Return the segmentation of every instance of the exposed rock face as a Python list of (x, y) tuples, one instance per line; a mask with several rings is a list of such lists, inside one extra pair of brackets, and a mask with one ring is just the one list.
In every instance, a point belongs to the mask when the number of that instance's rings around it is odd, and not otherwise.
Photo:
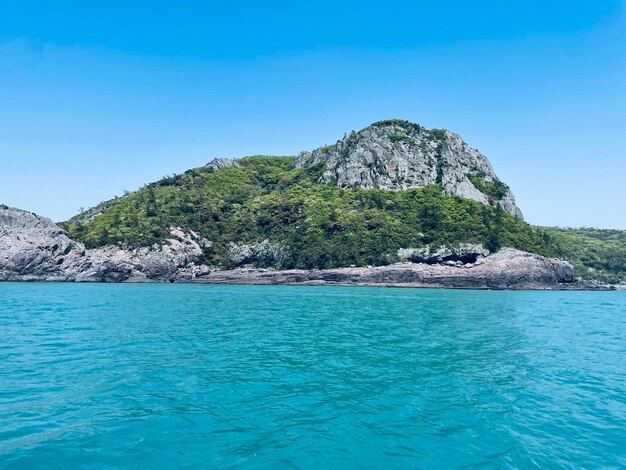
[(437, 184), (441, 186), (447, 194), (456, 195), (486, 204), (496, 204), (519, 219), (523, 218), (510, 189), (499, 181), (488, 159), (478, 151), (469, 147), (457, 134), (447, 130), (427, 130), (421, 126), (404, 121), (394, 120), (376, 123), (367, 128), (343, 138), (334, 145), (320, 148), (311, 152), (302, 152), (296, 160), (296, 167), (323, 167), (320, 183), (333, 183), (343, 188), (376, 188), (390, 190), (400, 190)]
[(83, 245), (70, 239), (62, 229), (48, 218), (41, 217), (26, 211), (10, 208), (0, 208), (0, 280), (43, 281), (115, 282), (128, 281), (157, 280), (167, 280), (178, 275), (179, 270), (184, 269), (189, 278), (195, 277), (196, 272), (205, 271), (192, 269), (189, 263), (202, 253), (202, 246), (207, 246), (210, 242), (176, 228), (172, 229), (172, 237), (165, 245), (134, 249), (124, 249), (117, 247), (106, 247), (87, 251)]
[(127, 275), (124, 270), (107, 260), (91, 257), (83, 245), (70, 239), (64, 231), (49, 219), (26, 211), (10, 208), (0, 208), (0, 280), (51, 280), (110, 281), (120, 281), (126, 279)]
[(231, 166), (239, 167), (240, 165), (236, 160), (227, 158), (216, 158), (207, 164), (206, 164), (204, 168), (210, 171), (213, 171), (224, 168), (233, 167)]
[(109, 260), (116, 265), (121, 267), (130, 274), (127, 280), (137, 281), (148, 280), (169, 280), (177, 277), (179, 269), (186, 267), (195, 259), (203, 253), (201, 245), (209, 246), (210, 242), (204, 239), (200, 239), (194, 232), (188, 233), (179, 228), (172, 228), (170, 232), (172, 236), (164, 245), (154, 245), (150, 247), (132, 248), (122, 248), (114, 246), (110, 246), (89, 250), (90, 257)]
[(229, 259), (232, 264), (236, 266), (260, 262), (270, 263), (280, 258), (284, 253), (283, 248), (279, 245), (268, 240), (263, 240), (262, 242), (254, 244), (239, 244), (231, 243), (229, 247)]
[(475, 263), (456, 266), (442, 264), (402, 263), (390, 266), (346, 268), (326, 270), (293, 270), (281, 271), (259, 270), (237, 270), (215, 271), (204, 277), (199, 282), (220, 283), (269, 284), (315, 284), (344, 285), (377, 285), (407, 287), (435, 287), (497, 289), (546, 289), (575, 288), (572, 266), (565, 262), (551, 259), (513, 249), (504, 249), (499, 252), (482, 259)]

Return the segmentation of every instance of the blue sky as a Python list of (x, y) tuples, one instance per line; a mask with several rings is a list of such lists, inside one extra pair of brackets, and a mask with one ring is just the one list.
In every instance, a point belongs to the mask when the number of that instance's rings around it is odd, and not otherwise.
[(529, 223), (548, 225), (626, 228), (626, 43), (626, 18), (623, 1), (429, 1), (207, 2), (109, 1), (105, 2), (0, 0), (0, 203), (28, 209), (60, 221), (85, 208), (166, 175), (201, 165), (215, 157), (260, 154), (290, 155), (338, 140), (343, 134), (385, 118), (402, 118), (430, 127), (448, 127), (489, 157), (501, 179), (511, 186)]

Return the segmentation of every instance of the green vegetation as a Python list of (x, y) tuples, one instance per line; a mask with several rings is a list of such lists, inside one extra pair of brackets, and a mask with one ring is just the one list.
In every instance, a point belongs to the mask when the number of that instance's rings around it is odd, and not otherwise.
[(393, 142), (397, 142), (401, 141), (410, 144), (414, 141), (407, 135), (402, 133), (396, 133), (390, 136), (390, 140)]
[(443, 144), (446, 142), (446, 138), (445, 129), (439, 129), (435, 128), (430, 130), (430, 136), (434, 139), (438, 141)]
[(395, 119), (391, 119), (387, 120), (384, 120), (373, 123), (372, 126), (381, 127), (395, 126), (403, 129), (408, 132), (412, 131), (416, 131), (419, 133), (425, 131), (425, 128), (419, 125), (405, 120)]
[(397, 248), (470, 242), (482, 243), (492, 249), (507, 246), (545, 254), (552, 254), (544, 234), (498, 209), (455, 196), (446, 196), (440, 187), (434, 186), (397, 192), (359, 189), (349, 190), (316, 183), (319, 173), (292, 168), (292, 157), (249, 157), (238, 161), (240, 166), (211, 171), (200, 168), (150, 184), (140, 190), (115, 199), (77, 216), (63, 224), (71, 236), (91, 247), (113, 244), (143, 246), (164, 242), (170, 236), (169, 228), (175, 226), (191, 230), (214, 243), (204, 254), (203, 261), (210, 265), (228, 266), (228, 243), (257, 243), (267, 239), (286, 248), (284, 258), (266, 263), (278, 268), (326, 268), (353, 265), (381, 265), (396, 261)]
[(480, 173), (478, 174), (471, 174), (467, 175), (468, 178), (476, 188), (487, 196), (492, 204), (497, 201), (501, 200), (509, 190), (509, 186), (498, 180), (490, 181), (486, 181), (484, 173)]
[(626, 280), (626, 230), (603, 230), (591, 228), (570, 229), (554, 228), (545, 227), (541, 230), (550, 236), (557, 255), (568, 260), (574, 265), (577, 275), (589, 279), (594, 279), (605, 282), (616, 283)]

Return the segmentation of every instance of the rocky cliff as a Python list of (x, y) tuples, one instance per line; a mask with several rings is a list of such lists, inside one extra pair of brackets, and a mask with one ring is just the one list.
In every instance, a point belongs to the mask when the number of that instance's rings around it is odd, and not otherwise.
[(176, 228), (171, 228), (171, 238), (162, 245), (132, 249), (112, 246), (89, 250), (85, 249), (84, 245), (69, 238), (66, 232), (49, 219), (23, 210), (1, 206), (0, 211), (0, 281), (54, 281), (109, 282), (158, 280), (168, 280), (175, 278), (191, 277), (204, 270), (191, 262), (202, 253), (201, 244), (210, 242)]
[(497, 205), (519, 219), (523, 218), (510, 189), (498, 179), (488, 159), (478, 151), (470, 147), (456, 134), (448, 130), (434, 129), (428, 130), (416, 124), (398, 120), (390, 120), (376, 123), (362, 130), (346, 136), (335, 144), (300, 154), (295, 163), (296, 167), (321, 168), (323, 172), (318, 182), (335, 184), (343, 188), (359, 187), (368, 189), (375, 188), (390, 190), (400, 190), (439, 184), (447, 194), (456, 195), (483, 203)]
[(0, 211), (0, 280), (43, 280), (116, 281), (123, 280), (126, 276), (114, 264), (104, 259), (93, 258), (88, 254), (83, 245), (70, 239), (64, 231), (49, 219), (26, 211), (1, 206)]

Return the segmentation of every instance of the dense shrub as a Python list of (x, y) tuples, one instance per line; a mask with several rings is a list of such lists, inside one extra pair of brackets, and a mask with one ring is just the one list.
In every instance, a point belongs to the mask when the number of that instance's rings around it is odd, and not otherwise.
[(558, 256), (567, 259), (575, 266), (577, 275), (590, 279), (595, 279), (606, 282), (620, 282), (626, 280), (626, 230), (603, 230), (592, 228), (581, 228), (577, 229), (565, 228), (545, 228), (540, 229), (548, 235)]

